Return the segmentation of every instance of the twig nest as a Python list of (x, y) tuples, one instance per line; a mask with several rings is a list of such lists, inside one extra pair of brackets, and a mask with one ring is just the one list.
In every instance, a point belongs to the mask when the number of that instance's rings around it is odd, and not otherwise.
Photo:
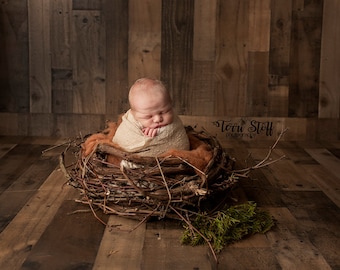
[[(211, 150), (212, 157), (203, 170), (198, 169), (183, 158), (174, 156), (158, 157), (143, 157), (115, 149), (108, 145), (99, 144), (94, 152), (86, 158), (82, 157), (81, 142), (76, 143), (75, 162), (70, 166), (65, 163), (65, 155), (69, 149), (62, 154), (60, 163), (70, 185), (80, 190), (83, 195), (82, 202), (100, 207), (104, 213), (130, 217), (143, 218), (154, 216), (161, 218), (165, 216), (179, 218), (172, 213), (171, 209), (175, 209), (187, 215), (191, 211), (201, 211), (202, 202), (212, 199), (216, 193), (227, 192), (237, 182), (231, 173), (233, 169), (234, 161), (224, 150), (216, 138), (203, 131), (198, 132), (187, 126), (187, 133), (197, 138), (209, 146)], [(119, 165), (109, 164), (107, 160), (107, 155), (117, 155), (123, 158)]]

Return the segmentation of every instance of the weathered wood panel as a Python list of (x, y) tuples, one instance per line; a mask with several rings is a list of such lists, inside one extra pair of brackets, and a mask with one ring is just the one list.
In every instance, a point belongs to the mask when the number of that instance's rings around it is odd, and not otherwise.
[[(110, 216), (99, 248), (93, 268), (93, 270), (103, 270), (110, 269), (114, 265), (116, 270), (133, 269), (139, 269), (142, 264), (143, 247), (145, 238), (146, 223), (140, 224), (139, 220), (134, 220), (116, 216)], [(133, 239), (133, 241), (129, 240)]]
[(51, 65), (53, 69), (69, 69), (72, 67), (71, 52), (72, 45), (71, 42), (71, 24), (72, 4), (71, 0), (57, 0), (55, 1), (51, 1), (50, 8), (50, 12), (51, 46)]
[(72, 113), (73, 111), (73, 69), (52, 69), (52, 109), (53, 113)]
[(215, 103), (216, 97), (215, 92), (215, 82), (214, 61), (194, 61), (193, 66), (193, 77), (192, 87), (188, 91), (190, 96), (191, 110), (191, 115), (200, 116), (210, 116), (214, 115), (215, 111)]
[(73, 10), (101, 10), (102, 8), (102, 2), (106, 0), (68, 0), (73, 2), (72, 3)]
[[(28, 254), (27, 251), (31, 249), (36, 244), (46, 228), (53, 218), (61, 204), (70, 187), (62, 188), (64, 182), (62, 173), (54, 170), (53, 173), (48, 177), (44, 183), (34, 195), (15, 217), (9, 225), (4, 230), (0, 235), (0, 244), (2, 252), (0, 254), (0, 265), (1, 269), (19, 269)], [(19, 236), (18, 229), (20, 232), (20, 238)]]
[(191, 115), (214, 115), (215, 107), (215, 81), (214, 77), (215, 71), (215, 41), (217, 1), (201, 0), (195, 1), (194, 18), (193, 54), (193, 64), (192, 87), (186, 91), (188, 91), (190, 95), (191, 108)]
[[(278, 79), (271, 84), (272, 86), (281, 85), (287, 85), (287, 77), (289, 74), (290, 55), (290, 51), (292, 16), (292, 0), (272, 0), (271, 10), (270, 33), (270, 58), (269, 71), (271, 76), (276, 76)], [(282, 79), (286, 78), (286, 82)]]
[(73, 89), (74, 93), (73, 100), (73, 113), (79, 113), (104, 114), (106, 102), (105, 97), (105, 29), (103, 20), (100, 11), (86, 11), (78, 10), (73, 12), (73, 28), (72, 32), (73, 42), (73, 79), (74, 85)]
[(195, 0), (194, 7), (194, 25), (193, 48), (193, 61), (215, 61), (215, 41), (217, 6), (217, 0)]
[[(315, 248), (309, 237), (299, 233), (304, 230), (301, 221), (303, 221), (303, 217), (297, 218), (289, 211), (280, 208), (278, 209), (273, 209), (272, 213), (278, 224), (275, 230), (267, 234), (267, 238), (272, 247), (272, 249), (275, 253), (276, 260), (277, 260), (280, 267), (278, 269), (284, 268), (289, 269), (293, 268), (298, 269), (307, 269), (311, 267), (311, 265), (315, 266), (315, 269), (332, 269), (324, 257), (325, 253), (316, 248), (315, 252), (306, 252), (307, 249), (311, 251)], [(313, 193), (315, 196), (316, 192)]]
[(176, 1), (168, 0), (162, 0), (162, 40), (161, 44), (162, 48), (161, 57), (161, 78), (165, 83), (169, 90), (174, 100), (174, 105), (179, 114), (191, 114), (189, 90), (191, 88), (193, 49), (193, 36), (194, 14), (194, 0), (188, 0)]
[(83, 136), (103, 130), (105, 127), (105, 119), (102, 115), (82, 114), (78, 114), (74, 116), (67, 114), (59, 114), (55, 116), (54, 122), (55, 121), (53, 133), (53, 136), (64, 136), (61, 134), (70, 134), (69, 137), (73, 138), (79, 136), (79, 135)]
[(289, 81), (290, 51), (291, 34), (292, 8), (292, 0), (273, 0), (271, 5), (270, 38), (269, 70), (269, 83), (268, 114), (272, 116), (283, 117), (288, 116)]
[[(93, 217), (93, 213), (86, 208), (78, 205), (77, 206), (73, 199), (63, 201), (53, 219), (43, 232), (43, 233), (35, 245), (33, 250), (29, 254), (22, 265), (22, 269), (31, 269), (39, 265), (50, 265), (49, 269), (92, 269), (93, 263), (95, 259), (100, 242), (105, 226)], [(100, 214), (99, 215), (106, 223), (107, 216)], [(79, 249), (81, 245), (81, 251)]]
[(268, 116), (268, 77), (269, 53), (270, 27), (270, 6), (271, 2), (267, 0), (264, 1), (253, 0), (249, 2), (249, 22), (248, 51), (248, 77), (247, 88), (246, 115), (250, 116)]
[(251, 52), (268, 52), (269, 50), (270, 33), (271, 11), (271, 0), (249, 0), (249, 33), (248, 50)]
[(28, 20), (29, 42), (29, 78), (30, 100), (30, 113), (50, 113), (52, 109), (51, 103), (52, 99), (51, 82), (51, 64), (50, 51), (51, 47), (50, 44), (51, 40), (50, 29), (50, 1), (46, 1), (40, 0), (41, 1), (28, 0)]
[(5, 155), (17, 145), (14, 143), (1, 143), (0, 150), (0, 158), (1, 158)]
[[(145, 242), (143, 252), (143, 261), (141, 267), (143, 269), (153, 269), (151, 268), (162, 269), (210, 269), (214, 262), (209, 261), (214, 259), (210, 256), (208, 247), (204, 246), (193, 247), (182, 245), (179, 240), (183, 231), (182, 227), (178, 221), (170, 222), (172, 221), (166, 222), (161, 221), (159, 222), (148, 222), (145, 234)], [(193, 260), (188, 257), (188, 253), (192, 255)]]
[(216, 115), (226, 115), (230, 116), (245, 115), (246, 111), (246, 105), (247, 73), (248, 57), (247, 52), (248, 40), (249, 10), (249, 1), (238, 1), (234, 0), (228, 1), (219, 0), (218, 3), (217, 30), (216, 31), (216, 60), (215, 65), (216, 75), (216, 98), (215, 103), (216, 109), (215, 111)]
[(128, 77), (129, 85), (132, 85), (135, 80), (142, 77), (150, 77), (160, 79), (161, 63), (161, 23), (162, 19), (161, 16), (162, 2), (158, 0), (149, 0), (145, 1), (133, 0), (129, 0), (129, 41), (128, 62), (129, 72)]
[(128, 80), (128, 5), (128, 1), (124, 0), (117, 0), (113, 1), (109, 0), (104, 0), (104, 9), (106, 37), (106, 99), (106, 114), (112, 116), (112, 120), (116, 120), (117, 115), (125, 111), (128, 107), (127, 94), (129, 85)]
[(15, 147), (4, 157), (6, 158), (1, 159), (0, 168), (0, 195), (8, 188), (33, 164), (37, 161), (37, 157), (44, 148), (38, 145), (31, 146), (22, 144)]
[(52, 81), (51, 85), (52, 89), (52, 113), (73, 113), (73, 97), (72, 86), (73, 84), (72, 57), (71, 53), (72, 49), (71, 28), (72, 14), (72, 0), (58, 0), (53, 2), (52, 0), (50, 9), (51, 15), (50, 26), (51, 32), (51, 71)]
[(55, 125), (54, 120), (53, 114), (46, 114), (34, 113), (36, 114), (32, 114), (28, 115), (27, 120), (28, 125), (27, 126), (27, 134), (30, 136), (49, 136), (51, 133)]
[[(264, 235), (257, 234), (228, 246), (218, 254), (219, 263), (216, 267), (207, 245), (194, 247), (181, 245), (179, 239), (183, 231), (180, 222), (173, 220), (151, 220), (141, 225), (131, 233), (123, 230), (135, 228), (139, 222), (112, 216), (105, 216), (101, 211), (96, 211), (97, 216), (104, 222), (110, 221), (106, 227), (94, 217), (92, 211), (86, 206), (75, 202), (79, 195), (79, 191), (64, 184), (66, 180), (58, 168), (53, 169), (59, 149), (54, 149), (41, 159), (39, 151), (32, 151), (30, 159), (35, 161), (23, 170), (21, 176), (0, 196), (0, 200), (8, 199), (0, 208), (8, 213), (15, 208), (17, 213), (0, 234), (0, 265), (2, 269), (105, 269), (109, 268), (120, 269), (216, 269), (291, 269), (298, 265), (300, 269), (310, 269), (311, 265), (317, 269), (336, 269), (340, 264), (340, 237), (338, 228), (340, 223), (338, 176), (331, 173), (338, 160), (340, 151), (338, 143), (318, 142), (283, 142), (278, 144), (273, 157), (284, 154), (289, 158), (283, 162), (275, 163), (274, 173), (276, 177), (284, 171), (295, 171), (294, 177), (288, 173), (286, 179), (280, 180), (286, 183), (290, 180), (293, 185), (307, 180), (318, 187), (313, 189), (303, 185), (289, 190), (266, 173), (266, 168), (253, 171), (250, 179), (241, 179), (233, 191), (233, 199), (240, 203), (253, 199), (260, 208), (270, 212), (277, 225)], [(17, 154), (27, 148), (44, 149), (49, 144), (58, 144), (62, 141), (47, 137), (0, 137), (0, 149), (10, 147), (4, 150), (7, 154), (0, 159), (0, 164), (5, 161), (12, 155), (12, 168), (21, 167), (21, 162)], [(244, 142), (238, 140), (232, 143), (224, 144), (232, 156), (237, 158), (237, 167), (244, 167), (243, 161), (252, 153), (256, 161), (262, 159), (268, 151), (268, 142)], [(18, 207), (19, 191), (30, 200)], [(8, 196), (17, 190), (17, 196)], [(37, 182), (29, 181), (37, 176)], [(44, 183), (38, 188), (43, 179), (45, 177)]]
[(268, 86), (268, 70), (269, 56), (268, 52), (257, 52), (248, 52), (248, 67), (250, 67), (248, 74), (247, 93), (247, 116), (268, 116), (268, 105), (269, 101)]
[(4, 1), (0, 3), (0, 16), (1, 20), (0, 27), (0, 87), (0, 112), (17, 112), (19, 113), (28, 112), (30, 103), (28, 77), (29, 66), (28, 51), (28, 36), (27, 25), (28, 21), (27, 6), (27, 1), (17, 0), (12, 1)]
[[(1, 2), (1, 17), (0, 34), (5, 37), (0, 42), (0, 87), (1, 134), (42, 135), (57, 134), (63, 136), (75, 136), (61, 132), (84, 129), (76, 120), (80, 113), (94, 118), (114, 120), (129, 107), (127, 98), (128, 88), (135, 79), (142, 76), (160, 77), (169, 88), (178, 113), (183, 115), (221, 117), (280, 117), (291, 123), (297, 122), (296, 117), (306, 120), (309, 139), (338, 137), (339, 124), (328, 135), (324, 129), (328, 124), (320, 118), (338, 119), (340, 114), (337, 86), (340, 77), (337, 45), (340, 34), (336, 16), (339, 5), (336, 1), (274, 0), (229, 1), (225, 0), (168, 0), (160, 1), (114, 0), (88, 0), (22, 1), (14, 0)], [(85, 129), (93, 132), (105, 124), (87, 123)], [(60, 124), (58, 114), (69, 121)], [(293, 132), (303, 129), (294, 125)]]
[[(25, 160), (28, 164), (32, 164), (28, 168), (22, 164), (22, 169), (18, 170), (25, 173), (21, 173), (19, 177), (15, 179), (15, 174), (12, 173), (12, 177), (14, 177), (11, 184), (5, 191), (1, 193), (0, 198), (0, 231), (2, 231), (12, 220), (19, 211), (36, 192), (40, 186), (46, 179), (52, 170), (53, 171), (56, 167), (59, 161), (55, 158), (44, 158), (42, 157), (37, 160), (33, 160), (28, 162), (28, 158), (33, 159), (29, 157)], [(17, 160), (11, 159), (11, 163), (7, 164), (12, 167), (14, 161), (18, 166)], [(42, 149), (44, 148), (38, 145), (37, 149)], [(11, 204), (7, 203), (12, 200)], [(26, 146), (26, 152), (28, 147), (30, 146)]]
[(274, 87), (270, 86), (268, 96), (268, 115), (275, 117), (284, 117), (288, 115), (288, 98), (289, 90), (288, 86), (280, 86), (280, 85)]
[(319, 72), (320, 58), (321, 36), (322, 17), (323, 5), (323, 0), (319, 0), (315, 1), (305, 1), (304, 9), (302, 10), (293, 11), (292, 22), (292, 35), (290, 55), (290, 65), (289, 116), (291, 117), (317, 117), (318, 113), (319, 95), (318, 91), (319, 85)]
[(324, 1), (324, 7), (322, 27), (322, 34), (320, 70), (319, 117), (322, 118), (339, 118), (340, 110), (340, 93), (339, 89), (340, 81), (340, 71), (339, 67), (340, 59), (340, 52), (338, 48), (340, 47), (340, 20), (339, 16), (340, 12), (340, 1)]

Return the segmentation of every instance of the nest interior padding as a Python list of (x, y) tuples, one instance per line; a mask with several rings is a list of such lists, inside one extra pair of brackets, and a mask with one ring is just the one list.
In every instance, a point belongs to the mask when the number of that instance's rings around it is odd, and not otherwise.
[[(83, 158), (80, 143), (76, 152), (76, 162), (71, 166), (66, 166), (64, 160), (62, 164), (67, 174), (68, 183), (82, 192), (84, 196), (83, 202), (100, 207), (105, 213), (138, 218), (147, 216), (172, 217), (171, 208), (173, 207), (181, 211), (191, 210), (200, 211), (201, 202), (213, 197), (216, 193), (226, 192), (234, 185), (235, 179), (231, 177), (234, 161), (224, 150), (216, 138), (203, 131), (198, 132), (187, 126), (187, 133), (194, 136), (211, 147), (212, 157), (202, 172), (187, 161), (181, 158), (173, 156), (159, 158), (151, 157), (143, 157), (115, 149), (108, 145), (98, 145), (95, 151), (90, 156)], [(107, 162), (107, 154), (123, 157), (125, 166), (118, 166)]]

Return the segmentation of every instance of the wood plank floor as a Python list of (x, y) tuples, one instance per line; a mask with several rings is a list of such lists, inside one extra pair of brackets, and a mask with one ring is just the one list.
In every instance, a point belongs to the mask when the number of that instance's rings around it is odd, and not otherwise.
[[(58, 166), (58, 156), (62, 148), (53, 148), (48, 151), (44, 151), (52, 146), (61, 144), (64, 140), (49, 138), (25, 137), (0, 137), (0, 269), (35, 269), (79, 269), (201, 269), (323, 269), (340, 269), (340, 142), (280, 142), (273, 152), (273, 158), (285, 155), (286, 159), (252, 172), (251, 179), (241, 179), (235, 188), (234, 197), (240, 201), (253, 200), (262, 208), (270, 212), (276, 221), (276, 226), (266, 234), (258, 234), (226, 247), (218, 256), (220, 263), (216, 266), (207, 246), (192, 247), (181, 245), (179, 239), (183, 231), (180, 222), (169, 220), (154, 221), (142, 224), (132, 232), (126, 232), (137, 225), (138, 221), (105, 215), (98, 210), (98, 220), (86, 206), (75, 202), (79, 195), (78, 191), (65, 184), (66, 180)], [(253, 160), (261, 160), (267, 153), (271, 142), (231, 142), (224, 145), (231, 155), (236, 158), (238, 166), (247, 166), (243, 164), (250, 153)], [(101, 223), (99, 219), (105, 222), (106, 226)]]

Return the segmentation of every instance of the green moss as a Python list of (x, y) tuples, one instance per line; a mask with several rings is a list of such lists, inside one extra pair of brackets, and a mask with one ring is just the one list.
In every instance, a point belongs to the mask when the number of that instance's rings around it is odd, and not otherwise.
[[(233, 206), (218, 212), (212, 217), (204, 213), (198, 214), (196, 218), (190, 224), (197, 229), (211, 244), (215, 252), (220, 252), (225, 246), (241, 239), (247, 236), (257, 233), (266, 233), (274, 224), (272, 217), (266, 212), (257, 208), (256, 202), (249, 202), (244, 204)], [(190, 245), (194, 246), (206, 243), (202, 236), (193, 230), (188, 225), (184, 225), (185, 230), (181, 240), (182, 244)]]

